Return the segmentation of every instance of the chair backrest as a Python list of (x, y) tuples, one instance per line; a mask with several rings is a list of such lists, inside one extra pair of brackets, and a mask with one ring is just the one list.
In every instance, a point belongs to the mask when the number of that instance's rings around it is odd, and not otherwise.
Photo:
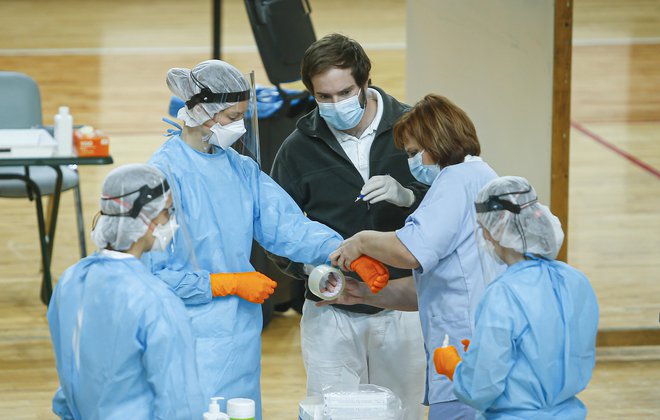
[(308, 0), (245, 0), (245, 4), (257, 46), (268, 77), (271, 83), (279, 87), (280, 84), (294, 82), (300, 80), (300, 64), (305, 51), (316, 39), (310, 16), (311, 10)]
[(36, 127), (42, 125), (42, 118), (41, 101), (39, 89), (35, 81), (25, 74), (16, 72), (0, 71), (0, 129), (19, 129)]

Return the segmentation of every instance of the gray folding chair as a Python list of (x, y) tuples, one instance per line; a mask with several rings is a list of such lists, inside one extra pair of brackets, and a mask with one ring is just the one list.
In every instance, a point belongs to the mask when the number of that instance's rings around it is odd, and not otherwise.
[[(25, 74), (14, 72), (0, 71), (0, 129), (20, 129), (42, 127), (42, 114), (39, 88), (34, 80)], [(55, 193), (57, 174), (54, 168), (47, 166), (12, 166), (8, 167), (0, 167), (0, 197), (17, 198), (27, 198), (36, 202), (38, 221), (40, 225), (45, 220), (41, 203), (41, 196), (49, 196)], [(62, 179), (62, 191), (73, 189), (81, 258), (86, 256), (86, 249), (83, 218), (81, 198), (79, 186), (79, 175), (76, 169), (61, 165)], [(42, 246), (45, 242), (48, 246), (48, 259), (52, 254), (52, 248), (53, 238), (48, 238), (44, 226), (39, 226)], [(51, 224), (56, 223), (55, 219), (51, 220)]]

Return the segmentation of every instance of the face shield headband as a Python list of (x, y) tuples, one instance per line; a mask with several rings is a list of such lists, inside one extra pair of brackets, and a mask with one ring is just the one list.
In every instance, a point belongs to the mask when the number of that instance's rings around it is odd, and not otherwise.
[(510, 195), (523, 194), (531, 192), (531, 189), (523, 191), (506, 193), (502, 194), (489, 196), (485, 202), (475, 203), (475, 208), (477, 213), (483, 213), (506, 210), (515, 214), (520, 214), (521, 210), (539, 201), (536, 197), (527, 203), (521, 204), (516, 204), (508, 200), (505, 200), (499, 197)]
[(126, 217), (137, 218), (141, 210), (145, 205), (166, 193), (169, 189), (169, 185), (165, 179), (163, 183), (152, 188), (145, 185), (136, 190), (119, 196), (111, 197), (102, 197), (101, 200), (110, 200), (122, 202), (121, 198), (128, 196), (135, 193), (140, 193), (134, 202), (132, 207), (128, 212), (115, 214), (108, 214), (101, 212), (101, 215), (116, 217)]
[(185, 103), (187, 108), (190, 109), (201, 103), (227, 103), (242, 102), (250, 98), (250, 92), (249, 90), (238, 92), (215, 93), (210, 90), (210, 88), (204, 85), (196, 78), (192, 72), (190, 74), (192, 80), (201, 90), (200, 92), (194, 95)]

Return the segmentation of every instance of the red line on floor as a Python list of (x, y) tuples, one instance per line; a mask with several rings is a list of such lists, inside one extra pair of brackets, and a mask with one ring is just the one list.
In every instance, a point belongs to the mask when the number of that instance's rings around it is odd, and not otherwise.
[(624, 158), (643, 169), (659, 178), (660, 178), (660, 171), (627, 152), (619, 148), (575, 121), (571, 121), (571, 126), (585, 135), (609, 149)]
[(581, 124), (660, 124), (660, 119), (637, 119), (639, 120), (631, 119), (618, 119), (606, 118), (608, 119), (585, 120), (581, 118)]

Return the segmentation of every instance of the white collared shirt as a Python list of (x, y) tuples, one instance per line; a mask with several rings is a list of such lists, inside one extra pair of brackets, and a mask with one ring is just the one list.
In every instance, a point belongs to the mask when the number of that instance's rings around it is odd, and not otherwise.
[(123, 252), (116, 251), (114, 250), (102, 249), (101, 251), (100, 249), (100, 254), (107, 257), (115, 259), (123, 259), (134, 258), (136, 257), (131, 254), (130, 254)]
[(351, 161), (358, 170), (365, 182), (369, 179), (369, 159), (371, 146), (375, 138), (377, 129), (383, 114), (382, 98), (379, 92), (374, 89), (369, 88), (367, 92), (371, 98), (376, 98), (377, 104), (377, 110), (374, 118), (372, 122), (364, 131), (359, 138), (353, 136), (342, 131), (336, 130), (328, 124), (328, 126), (335, 137)]

